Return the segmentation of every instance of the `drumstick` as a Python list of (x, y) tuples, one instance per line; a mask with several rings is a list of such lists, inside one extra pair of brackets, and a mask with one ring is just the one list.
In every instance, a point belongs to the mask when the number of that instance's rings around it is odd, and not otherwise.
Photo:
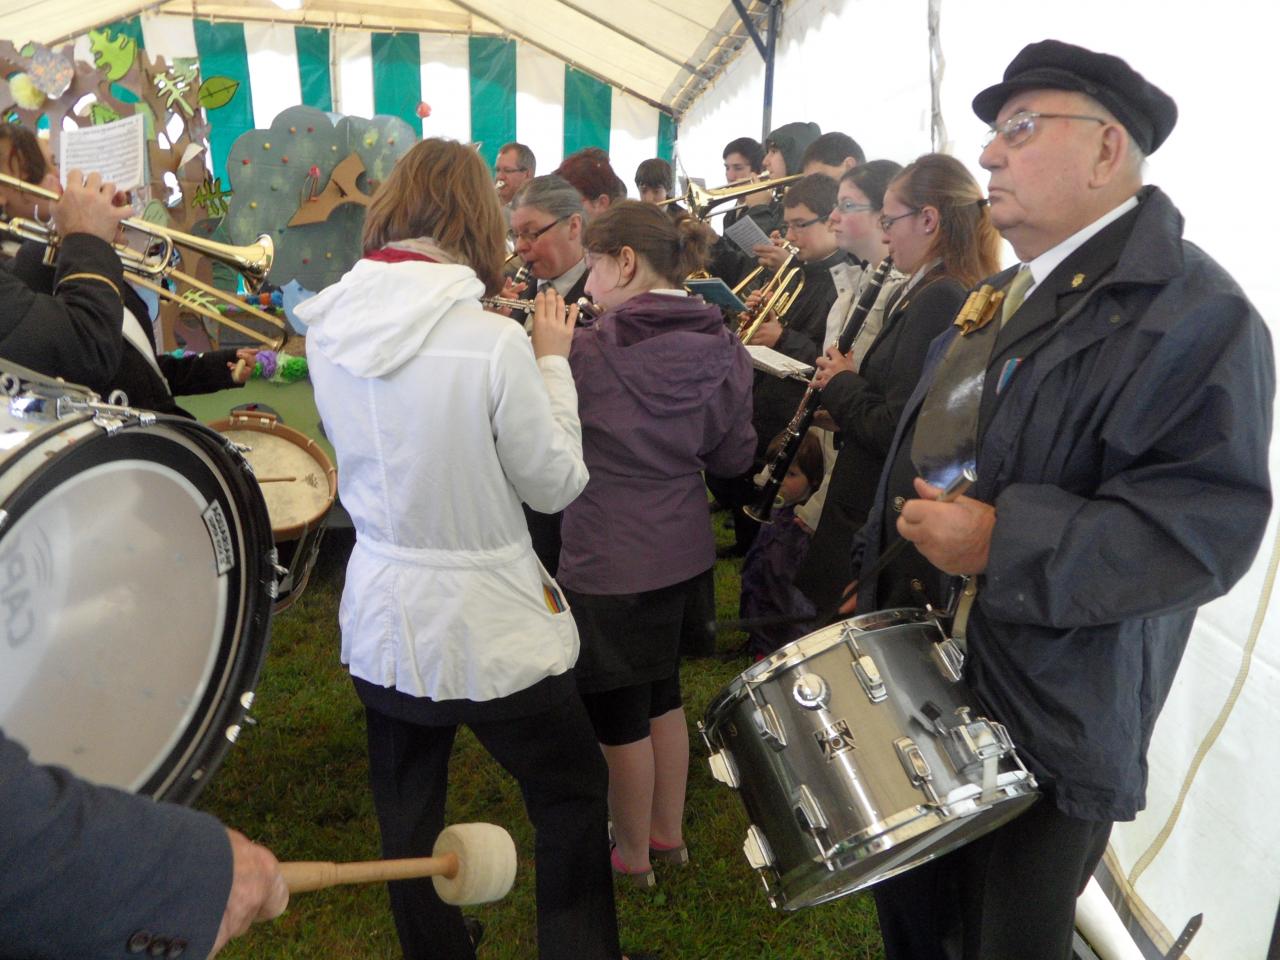
[(240, 381), (247, 364), (246, 358), (239, 358), (236, 363), (233, 370), (233, 379), (238, 383)]
[(439, 834), (431, 857), (345, 863), (323, 862), (288, 862), (280, 864), (280, 871), (291, 894), (323, 889), (342, 884), (381, 882), (431, 877), (437, 894), (444, 902), (456, 905), (480, 904), (498, 900), (510, 890), (516, 876), (516, 850), (510, 835), (501, 827), (484, 823), (450, 825)]
[(257, 482), (260, 484), (279, 482), (293, 482), (299, 479), (295, 476), (282, 476), (280, 477), (275, 477), (257, 478)]
[(456, 877), (460, 868), (460, 861), (457, 854), (449, 853), (439, 857), (433, 857), (341, 863), (316, 861), (300, 861), (280, 863), (280, 869), (291, 894), (324, 889), (339, 885), (389, 881), (433, 876)]

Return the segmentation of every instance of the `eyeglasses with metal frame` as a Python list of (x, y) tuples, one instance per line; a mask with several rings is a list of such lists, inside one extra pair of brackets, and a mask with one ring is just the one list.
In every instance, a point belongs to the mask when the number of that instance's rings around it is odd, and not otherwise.
[(1089, 115), (1066, 114), (1031, 111), (1020, 111), (1003, 121), (992, 126), (988, 131), (983, 142), (984, 149), (995, 141), (997, 136), (1002, 137), (1007, 145), (1015, 148), (1021, 146), (1034, 137), (1038, 130), (1038, 121), (1044, 119), (1059, 119), (1088, 121), (1106, 125), (1109, 121), (1103, 118)]

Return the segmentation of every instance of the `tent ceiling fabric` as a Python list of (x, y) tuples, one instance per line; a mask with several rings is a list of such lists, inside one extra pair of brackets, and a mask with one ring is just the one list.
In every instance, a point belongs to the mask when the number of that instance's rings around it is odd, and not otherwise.
[[(678, 116), (682, 114), (750, 40), (731, 2), (724, 0), (630, 0), (625, 4), (594, 0), (447, 0), (302, 0), (300, 10), (283, 10), (270, 0), (161, 0), (143, 4), (135, 0), (15, 0), (0, 15), (0, 37), (21, 44), (32, 40), (48, 44), (64, 41), (96, 27), (141, 13), (230, 21), (292, 23), (320, 27), (427, 33), (435, 32), (506, 36), (536, 46), (568, 63)], [(760, 25), (766, 20), (767, 0), (748, 0), (744, 4)]]

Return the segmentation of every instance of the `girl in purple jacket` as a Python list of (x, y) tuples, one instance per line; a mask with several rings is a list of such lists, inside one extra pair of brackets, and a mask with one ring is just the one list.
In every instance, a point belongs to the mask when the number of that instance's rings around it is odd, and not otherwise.
[(592, 220), (584, 237), (590, 274), (586, 290), (605, 312), (596, 323), (576, 332), (569, 359), (578, 392), (584, 456), (590, 475), (586, 489), (564, 512), (559, 579), (580, 629), (577, 680), (610, 769), (609, 802), (615, 836), (614, 868), (641, 886), (653, 886), (651, 857), (679, 862), (686, 860), (682, 824), (688, 765), (688, 734), (679, 688), (678, 649), (683, 620), (701, 579), (710, 577), (715, 555), (703, 471), (730, 477), (748, 469), (756, 440), (750, 421), (752, 372), (748, 353), (724, 326), (720, 310), (684, 292), (682, 280), (704, 262), (711, 238), (705, 225), (689, 218), (676, 223), (659, 207), (623, 200)]

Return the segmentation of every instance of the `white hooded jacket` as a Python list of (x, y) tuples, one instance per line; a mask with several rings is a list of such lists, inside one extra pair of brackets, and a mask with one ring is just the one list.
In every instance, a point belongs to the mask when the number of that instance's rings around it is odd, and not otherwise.
[[(295, 311), (308, 328), (308, 360), (318, 408), (338, 458), (339, 494), (358, 532), (341, 603), (342, 660), (356, 677), (419, 697), (486, 701), (515, 693), (573, 666), (578, 652), (577, 630), (557, 587), (533, 554), (520, 501), (541, 512), (558, 512), (574, 499), (586, 484), (576, 393), (567, 361), (561, 357), (536, 358), (519, 324), (481, 309), (482, 284), (470, 267), (449, 263), (365, 261)], [(446, 256), (423, 240), (400, 243), (443, 261)]]

